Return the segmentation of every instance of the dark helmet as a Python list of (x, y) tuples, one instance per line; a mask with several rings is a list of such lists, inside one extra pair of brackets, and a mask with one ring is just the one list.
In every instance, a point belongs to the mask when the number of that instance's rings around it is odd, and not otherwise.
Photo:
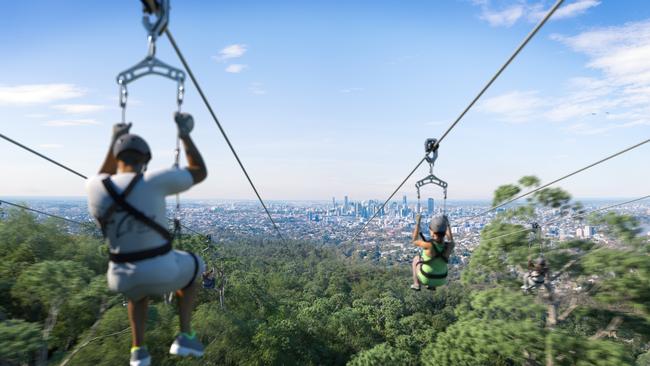
[(447, 229), (447, 224), (446, 220), (444, 216), (434, 216), (432, 218), (429, 226), (431, 231), (435, 232), (436, 233), (445, 233)]
[(137, 135), (133, 134), (126, 134), (119, 137), (114, 143), (112, 151), (114, 157), (117, 158), (122, 152), (131, 150), (142, 154), (146, 156), (146, 163), (151, 159), (151, 153), (148, 145), (144, 139)]

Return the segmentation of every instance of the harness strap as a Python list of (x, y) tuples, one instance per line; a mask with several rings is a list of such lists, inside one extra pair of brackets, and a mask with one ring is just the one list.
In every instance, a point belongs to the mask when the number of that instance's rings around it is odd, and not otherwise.
[(190, 252), (188, 252), (192, 257), (194, 261), (194, 270), (193, 275), (190, 280), (190, 282), (182, 289), (184, 290), (190, 287), (195, 281), (198, 273), (199, 267), (199, 263), (198, 259), (194, 253)]
[[(423, 270), (423, 266), (420, 266), (420, 273), (427, 278), (432, 279), (443, 279), (447, 277), (448, 276), (448, 272), (446, 271), (442, 274), (438, 274), (428, 273)], [(425, 262), (421, 262), (419, 263), (423, 263)]]
[(420, 231), (419, 235), (422, 240), (430, 243), (435, 254), (431, 259), (427, 261), (423, 261), (422, 263), (429, 265), (433, 260), (434, 259), (438, 257), (442, 259), (448, 264), (449, 258), (444, 255), (444, 253), (447, 248), (447, 242), (443, 242), (443, 244), (444, 248), (440, 251), (439, 252), (437, 248), (434, 241), (432, 240), (427, 240), (421, 232)]
[(108, 176), (102, 182), (108, 193), (112, 197), (116, 204), (140, 221), (161, 235), (170, 245), (173, 238), (170, 232), (155, 221), (147, 216), (143, 213), (135, 208), (124, 199), (126, 198), (117, 193), (114, 184)]
[(116, 263), (135, 262), (154, 257), (166, 254), (172, 250), (172, 246), (171, 242), (167, 242), (165, 245), (155, 248), (147, 250), (135, 252), (127, 253), (110, 253), (109, 258), (112, 262)]
[[(110, 218), (115, 211), (119, 206), (115, 201), (114, 201), (109, 208), (105, 211), (103, 215), (97, 219), (101, 227), (103, 235), (106, 236), (106, 227)], [(141, 180), (143, 174), (136, 174), (136, 175), (122, 193), (121, 196), (125, 198), (129, 195), (134, 188), (137, 183)]]
[(444, 255), (445, 250), (446, 252), (447, 246), (447, 242), (443, 242), (443, 249), (439, 251), (436, 246), (434, 241), (432, 240), (427, 241), (430, 243), (435, 254), (426, 264), (428, 264), (436, 258), (441, 258), (445, 263), (449, 263), (449, 258)]

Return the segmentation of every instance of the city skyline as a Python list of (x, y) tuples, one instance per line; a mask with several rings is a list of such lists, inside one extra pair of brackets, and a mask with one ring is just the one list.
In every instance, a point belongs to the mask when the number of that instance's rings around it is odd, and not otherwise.
[[(171, 28), (262, 195), (268, 202), (342, 199), (346, 195), (355, 200), (385, 200), (423, 154), (424, 138), (439, 136), (552, 4), (546, 0), (506, 1), (460, 0), (432, 3), (427, 1), (354, 3), (340, 1), (311, 3), (243, 1), (236, 3), (172, 2)], [(449, 182), (449, 201), (489, 200), (495, 187), (534, 173), (545, 183), (647, 138), (650, 71), (644, 52), (650, 45), (650, 7), (642, 1), (615, 2), (568, 0), (444, 142), (435, 167), (436, 175)], [(146, 51), (146, 35), (140, 23), (140, 3), (124, 0), (90, 5), (79, 0), (59, 4), (38, 0), (34, 2), (4, 2), (0, 9), (12, 16), (0, 25), (6, 55), (0, 62), (6, 73), (0, 84), (0, 132), (89, 176), (97, 171), (107, 148), (112, 123), (118, 121), (116, 74), (141, 59)], [(182, 196), (186, 199), (256, 199), (189, 81), (183, 110), (193, 113), (197, 122), (194, 137), (208, 164), (209, 179)], [(133, 84), (127, 118), (134, 121), (133, 131), (147, 137), (153, 149), (153, 169), (172, 165), (175, 134), (171, 117), (174, 107), (174, 83), (151, 77)], [(1, 140), (4, 179), (0, 184), (1, 197), (84, 196), (84, 181)], [(647, 168), (648, 145), (562, 182), (560, 186), (577, 197), (637, 197), (646, 195), (650, 173)], [(164, 36), (158, 43), (158, 57), (177, 67), (179, 63)], [(423, 166), (394, 198), (416, 195), (413, 183), (428, 173)], [(441, 198), (438, 190), (426, 190), (424, 197)]]

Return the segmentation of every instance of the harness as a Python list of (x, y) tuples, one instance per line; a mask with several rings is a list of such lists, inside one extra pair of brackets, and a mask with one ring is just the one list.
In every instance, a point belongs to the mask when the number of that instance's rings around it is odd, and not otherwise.
[(203, 288), (208, 289), (214, 289), (216, 284), (216, 280), (213, 276), (213, 278), (207, 277), (203, 277), (202, 280), (202, 284)]
[(420, 273), (424, 276), (429, 279), (445, 279), (448, 275), (448, 271), (438, 274), (425, 272), (423, 268), (425, 264), (431, 266), (432, 266), (434, 260), (438, 258), (442, 259), (446, 263), (448, 264), (449, 258), (443, 255), (447, 248), (447, 242), (443, 242), (443, 249), (439, 251), (432, 239), (427, 241), (432, 244), (432, 249), (434, 254), (429, 260), (423, 261), (418, 261), (417, 264), (421, 264), (420, 269)]
[(133, 189), (142, 178), (142, 174), (137, 174), (131, 181), (125, 190), (121, 194), (117, 193), (116, 187), (109, 176), (102, 181), (102, 183), (114, 202), (109, 208), (98, 220), (105, 238), (107, 235), (107, 225), (111, 217), (118, 207), (124, 210), (133, 217), (158, 233), (166, 240), (165, 244), (159, 247), (142, 251), (127, 253), (109, 253), (109, 259), (114, 263), (134, 262), (166, 254), (172, 250), (172, 244), (173, 236), (169, 231), (134, 207), (126, 201), (127, 196), (131, 193)]

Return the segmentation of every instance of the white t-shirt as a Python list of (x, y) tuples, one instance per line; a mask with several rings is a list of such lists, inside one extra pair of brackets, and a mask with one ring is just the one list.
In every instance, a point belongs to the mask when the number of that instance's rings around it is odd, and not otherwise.
[[(169, 227), (166, 211), (165, 197), (189, 189), (193, 184), (193, 178), (187, 169), (172, 168), (153, 172), (147, 172), (135, 186), (125, 200), (132, 206), (154, 220), (163, 227)], [(109, 219), (106, 228), (106, 233), (109, 243), (111, 253), (127, 253), (141, 251), (158, 247), (166, 243), (165, 239), (156, 231), (122, 209), (118, 206)], [(102, 216), (114, 202), (101, 182), (109, 174), (100, 174), (89, 179), (86, 184), (89, 211), (93, 217), (97, 218)], [(120, 173), (110, 177), (118, 194), (121, 194), (135, 176), (135, 173)]]

